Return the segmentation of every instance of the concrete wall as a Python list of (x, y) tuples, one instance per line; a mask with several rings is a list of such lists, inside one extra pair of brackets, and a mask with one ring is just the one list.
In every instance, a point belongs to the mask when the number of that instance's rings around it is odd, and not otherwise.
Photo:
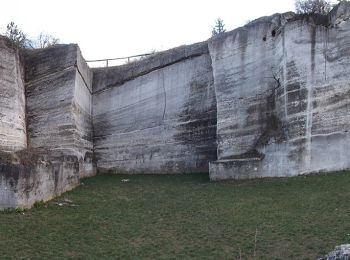
[(93, 95), (94, 149), (99, 171), (138, 173), (171, 173), (204, 172), (208, 171), (208, 161), (216, 159), (216, 107), (213, 83), (211, 61), (206, 43), (201, 43), (193, 45), (181, 47), (161, 53), (140, 62), (118, 67), (98, 69), (94, 71)]
[(92, 120), (91, 116), (92, 110), (91, 105), (92, 99), (91, 92), (92, 74), (81, 56), (80, 51), (77, 45), (58, 45), (45, 49), (31, 50), (27, 51), (25, 56), (26, 70), (26, 87), (28, 130), (28, 143), (30, 148), (42, 148), (54, 151), (58, 154), (76, 156), (80, 163), (80, 173), (81, 177), (95, 174), (92, 159)]
[(350, 64), (350, 23), (348, 19), (350, 7), (349, 3), (344, 3), (334, 9), (329, 16), (297, 16), (293, 14), (277, 15), (260, 19), (244, 27), (215, 39), (210, 44), (210, 50), (213, 58), (214, 78), (218, 108), (218, 161), (210, 164), (210, 179), (244, 178), (288, 176), (313, 172), (350, 169), (349, 154), (349, 103), (350, 79), (347, 71)]
[[(95, 174), (92, 149), (92, 74), (84, 60), (77, 45), (60, 45), (46, 49), (28, 50), (23, 54), (25, 66), (25, 92), (22, 67), (16, 48), (10, 48), (2, 42), (0, 53), (4, 57), (1, 61), (1, 79), (5, 83), (0, 85), (3, 90), (1, 98), (0, 112), (8, 112), (1, 119), (0, 131), (4, 131), (4, 140), (11, 141), (13, 136), (19, 132), (24, 134), (24, 145), (16, 145), (21, 139), (16, 135), (16, 143), (0, 148), (0, 209), (11, 207), (30, 207), (37, 201), (51, 199), (78, 185), (81, 177), (91, 176)], [(27, 143), (25, 123), (25, 104), (27, 109), (28, 147)], [(18, 122), (24, 123), (22, 130), (17, 127)], [(7, 126), (8, 121), (13, 122)]]
[(25, 103), (24, 86), (24, 75), (20, 55), (16, 48), (13, 48), (10, 43), (5, 38), (0, 36), (0, 151), (14, 152), (26, 148), (27, 144), (26, 129)]

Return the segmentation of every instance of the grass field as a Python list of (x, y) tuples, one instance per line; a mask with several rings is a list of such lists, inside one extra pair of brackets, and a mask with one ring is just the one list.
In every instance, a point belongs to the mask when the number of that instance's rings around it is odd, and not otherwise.
[[(350, 242), (350, 172), (333, 174), (279, 179), (268, 179), (215, 183), (210, 183), (207, 174), (200, 174), (165, 176), (100, 176), (84, 180), (82, 185), (61, 197), (46, 204), (38, 204), (34, 209), (22, 212), (10, 212), (0, 213), (0, 258), (33, 259), (77, 258), (84, 259), (235, 259), (253, 259), (255, 254), (256, 259), (314, 259), (328, 252), (336, 245)], [(130, 182), (122, 182), (126, 177)]]

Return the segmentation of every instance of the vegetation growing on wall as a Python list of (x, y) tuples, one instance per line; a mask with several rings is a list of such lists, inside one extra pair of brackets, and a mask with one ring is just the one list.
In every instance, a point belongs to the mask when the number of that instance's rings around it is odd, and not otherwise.
[(60, 40), (51, 35), (47, 33), (41, 32), (37, 38), (35, 40), (31, 41), (31, 47), (34, 48), (44, 48), (52, 46), (58, 44)]
[(11, 23), (7, 24), (6, 29), (5, 36), (10, 40), (13, 45), (20, 48), (24, 48), (28, 46), (29, 41), (26, 34), (22, 32), (22, 30), (18, 28), (18, 26), (13, 22), (9, 22)]
[(50, 47), (59, 43), (59, 39), (47, 33), (42, 32), (34, 39), (29, 39), (28, 35), (25, 33), (12, 21), (13, 22), (8, 23), (6, 27), (6, 30), (4, 34), (10, 41), (13, 45), (14, 46), (20, 48), (28, 48), (33, 49)]
[(219, 18), (215, 21), (215, 25), (212, 29), (212, 36), (215, 36), (222, 33), (226, 32), (225, 25), (222, 19), (220, 18)]

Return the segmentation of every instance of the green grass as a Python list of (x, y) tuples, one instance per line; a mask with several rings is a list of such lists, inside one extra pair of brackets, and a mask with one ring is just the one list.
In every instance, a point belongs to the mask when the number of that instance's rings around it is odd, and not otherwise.
[[(84, 184), (61, 197), (46, 204), (38, 204), (33, 210), (0, 213), (0, 258), (50, 259), (65, 258), (98, 259), (238, 259), (241, 251), (242, 259), (253, 258), (255, 248), (257, 259), (314, 259), (325, 254), (336, 245), (350, 242), (350, 172), (333, 174), (279, 179), (265, 179), (245, 181), (210, 183), (206, 174), (199, 174), (168, 176), (100, 176), (83, 180)], [(65, 198), (73, 201), (61, 206), (57, 205)], [(121, 182), (125, 178), (129, 178), (129, 182)]]

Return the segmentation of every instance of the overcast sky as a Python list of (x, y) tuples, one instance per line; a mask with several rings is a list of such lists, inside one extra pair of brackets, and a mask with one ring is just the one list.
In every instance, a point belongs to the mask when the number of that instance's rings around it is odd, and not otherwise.
[(0, 2), (1, 13), (0, 18), (0, 30), (4, 31), (7, 23), (13, 21), (26, 33), (33, 38), (41, 32), (46, 32), (60, 39), (61, 43), (78, 43), (86, 59), (99, 59), (126, 56), (148, 52), (155, 50), (163, 50), (182, 45), (207, 40), (211, 35), (211, 29), (218, 17), (223, 18), (226, 30), (231, 30), (243, 25), (249, 20), (253, 20), (260, 17), (294, 10), (294, 0), (252, 0), (248, 1), (220, 0), (129, 0), (100, 0), (96, 1), (82, 0), (61, 0), (57, 1), (43, 0), (9, 0)]

